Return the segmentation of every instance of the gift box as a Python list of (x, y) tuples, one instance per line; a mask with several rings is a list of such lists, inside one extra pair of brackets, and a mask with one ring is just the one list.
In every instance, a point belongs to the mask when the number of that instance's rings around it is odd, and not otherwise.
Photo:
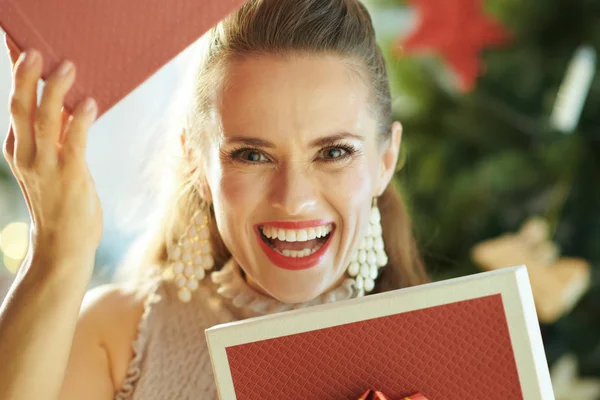
[(34, 48), (42, 52), (45, 61), (42, 76), (44, 80), (65, 58), (73, 61), (78, 69), (75, 83), (65, 99), (65, 108), (70, 111), (79, 101), (88, 96), (94, 97), (98, 104), (98, 117), (141, 84), (161, 67), (194, 42), (221, 19), (243, 4), (245, 0), (192, 0), (186, 1), (140, 0), (115, 0), (93, 1), (67, 0), (0, 0), (0, 26), (8, 35), (19, 49)]
[(498, 400), (543, 400), (554, 399), (538, 322), (526, 268), (522, 266), (503, 269), (374, 295), (215, 326), (205, 331), (220, 399), (231, 400), (358, 399), (369, 389), (384, 395), (390, 400), (403, 399), (416, 393), (429, 400), (475, 399)]

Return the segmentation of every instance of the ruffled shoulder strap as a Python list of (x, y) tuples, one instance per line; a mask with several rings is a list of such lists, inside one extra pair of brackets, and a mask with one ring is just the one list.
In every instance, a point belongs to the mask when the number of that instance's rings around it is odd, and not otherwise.
[(159, 292), (164, 282), (157, 278), (151, 285), (144, 302), (144, 311), (138, 324), (137, 335), (132, 344), (133, 356), (129, 364), (126, 377), (121, 387), (115, 396), (115, 400), (127, 400), (132, 398), (136, 384), (140, 377), (141, 373), (141, 365), (149, 336), (151, 316), (154, 305), (162, 300), (162, 296)]

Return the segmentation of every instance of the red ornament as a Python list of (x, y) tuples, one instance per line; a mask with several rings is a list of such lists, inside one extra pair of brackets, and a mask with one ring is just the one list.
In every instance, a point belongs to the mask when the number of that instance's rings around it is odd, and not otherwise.
[(398, 44), (398, 51), (412, 53), (424, 50), (436, 50), (458, 74), (462, 90), (468, 91), (473, 88), (482, 66), (479, 57), (481, 50), (490, 45), (499, 45), (507, 43), (509, 38), (509, 33), (503, 26), (486, 15), (483, 10), (482, 0), (408, 0), (411, 4), (418, 8), (420, 16), (420, 20), (415, 31), (411, 33), (405, 41)]

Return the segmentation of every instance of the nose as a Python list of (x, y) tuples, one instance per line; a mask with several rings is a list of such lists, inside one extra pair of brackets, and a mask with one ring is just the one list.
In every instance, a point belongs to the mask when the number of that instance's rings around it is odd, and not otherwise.
[(309, 172), (298, 170), (298, 168), (282, 168), (276, 175), (272, 183), (270, 198), (271, 206), (282, 211), (282, 214), (293, 216), (300, 215), (307, 213), (316, 206), (317, 202), (315, 191), (314, 182), (310, 179)]

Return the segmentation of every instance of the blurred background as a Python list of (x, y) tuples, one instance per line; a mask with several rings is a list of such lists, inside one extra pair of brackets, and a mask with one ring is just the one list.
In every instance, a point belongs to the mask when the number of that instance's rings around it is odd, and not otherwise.
[[(596, 54), (600, 49), (600, 0), (370, 0), (365, 2), (372, 14), (381, 46), (387, 59), (394, 100), (394, 116), (405, 125), (401, 165), (397, 178), (414, 219), (414, 227), (426, 265), (435, 279), (445, 279), (527, 262), (557, 399), (600, 399), (600, 77)], [(105, 234), (97, 256), (97, 270), (92, 286), (109, 280), (127, 248), (144, 227), (139, 221), (153, 204), (143, 200), (148, 188), (143, 174), (144, 162), (158, 147), (163, 113), (169, 103), (188, 59), (184, 52), (107, 113), (92, 127), (88, 157), (105, 212)], [(0, 269), (0, 299), (4, 295), (26, 250), (28, 217), (20, 191), (3, 160), (0, 164), (0, 235), (4, 267)], [(8, 99), (10, 87), (10, 64), (6, 55), (0, 58), (0, 98)], [(8, 126), (7, 107), (0, 107), (0, 125)]]

